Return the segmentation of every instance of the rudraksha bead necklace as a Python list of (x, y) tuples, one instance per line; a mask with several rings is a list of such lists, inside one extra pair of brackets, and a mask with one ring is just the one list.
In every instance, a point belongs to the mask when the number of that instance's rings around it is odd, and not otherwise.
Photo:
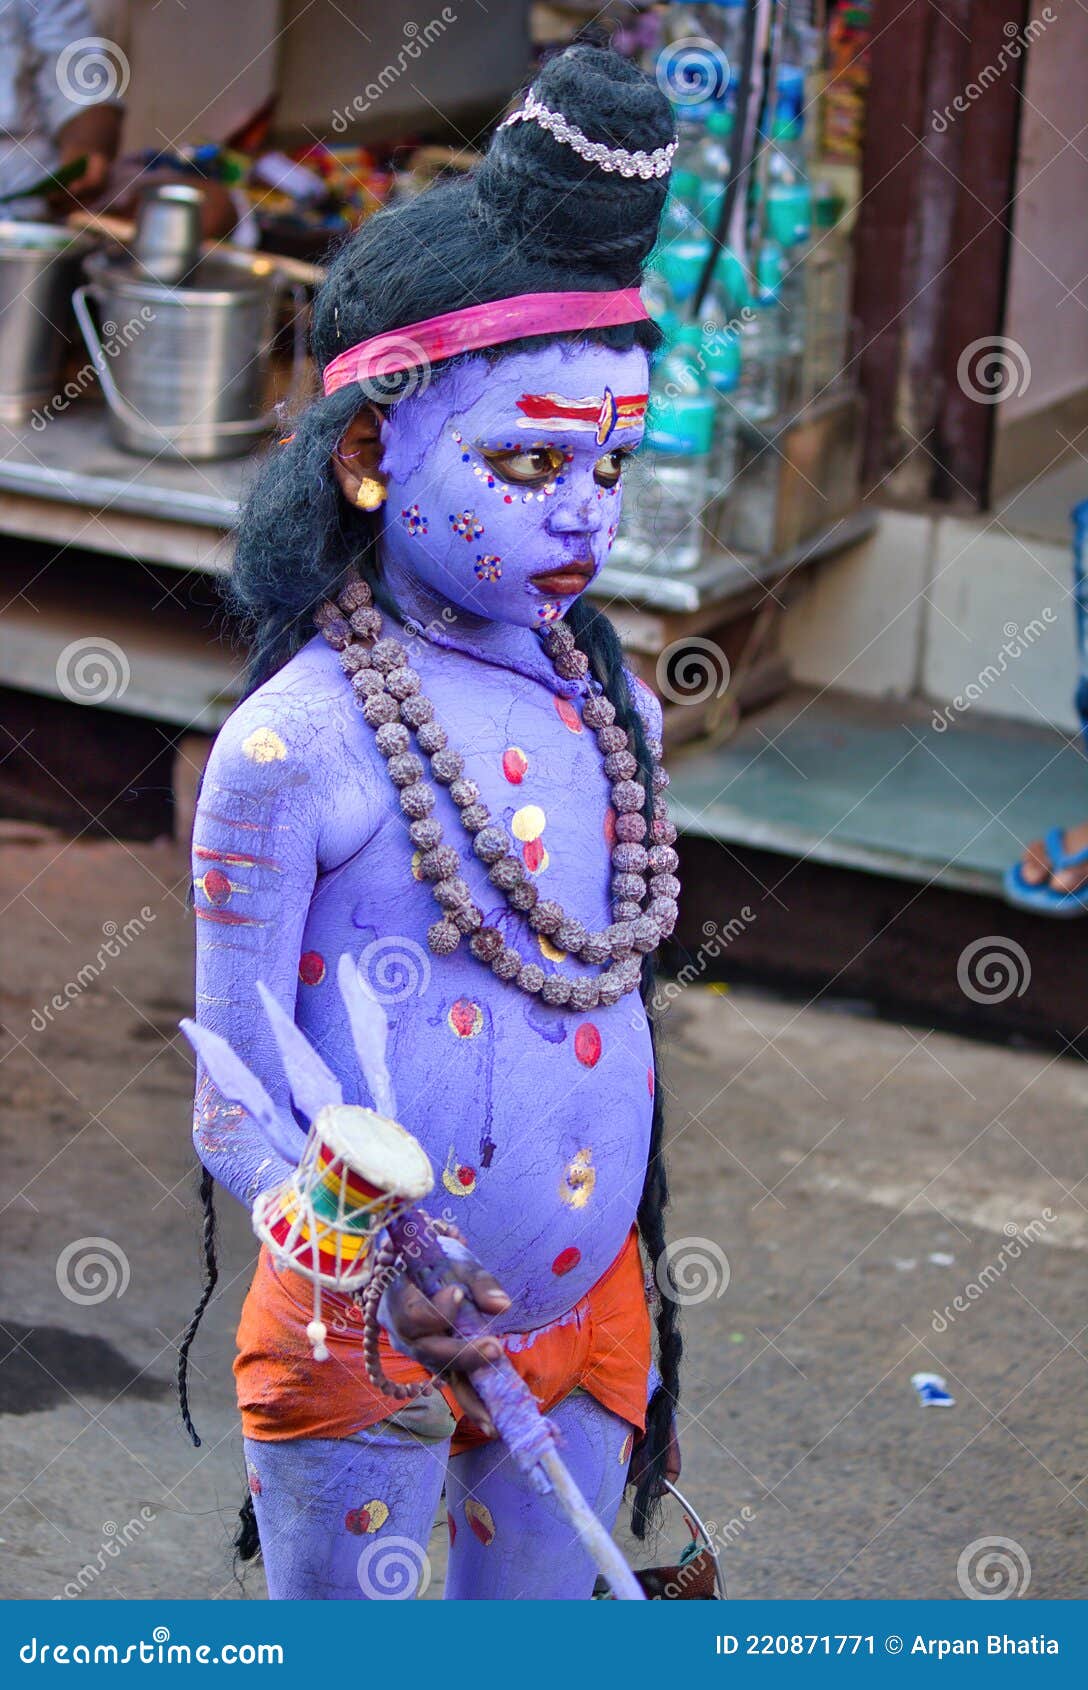
[[(677, 917), (676, 830), (666, 814), (660, 742), (649, 744), (653, 764), (650, 824), (642, 813), (647, 798), (627, 732), (615, 723), (615, 706), (600, 692), (589, 693), (581, 717), (596, 737), (611, 790), (616, 839), (612, 852), (612, 925), (593, 933), (553, 900), (542, 898), (502, 827), (496, 824), (442, 727), (400, 640), (383, 633), (383, 621), (368, 584), (355, 574), (335, 601), (324, 601), (313, 619), (327, 642), (337, 652), (408, 818), (410, 839), (420, 854), (419, 868), (443, 913), (428, 929), (428, 945), (439, 956), (451, 955), (468, 936), (471, 953), (497, 976), (550, 1004), (582, 1011), (613, 1004), (640, 985), (642, 958), (672, 932)], [(588, 965), (608, 965), (596, 976), (547, 975), (537, 963), (526, 963), (496, 927), (488, 926), (462, 875), (460, 853), (444, 842), (441, 824), (434, 815), (435, 794), (425, 777), (424, 756), (434, 780), (446, 786), (492, 884), (538, 935)], [(565, 624), (557, 621), (540, 636), (559, 677), (586, 683), (589, 662)]]

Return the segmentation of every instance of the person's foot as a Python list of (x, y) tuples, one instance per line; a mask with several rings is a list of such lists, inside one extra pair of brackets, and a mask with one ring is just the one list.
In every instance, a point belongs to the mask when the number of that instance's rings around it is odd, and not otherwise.
[[(1040, 840), (1028, 845), (1021, 863), (1023, 881), (1032, 886), (1042, 885), (1048, 881), (1052, 889), (1059, 893), (1075, 892), (1088, 884), (1088, 863), (1069, 868), (1053, 870), (1044, 841)], [(1062, 847), (1065, 855), (1074, 855), (1088, 848), (1088, 822), (1064, 830)]]

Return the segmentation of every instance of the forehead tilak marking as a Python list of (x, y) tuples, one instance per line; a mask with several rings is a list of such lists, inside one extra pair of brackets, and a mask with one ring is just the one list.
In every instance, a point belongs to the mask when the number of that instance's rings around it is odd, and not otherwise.
[(575, 431), (593, 431), (597, 445), (604, 445), (617, 427), (634, 425), (644, 420), (648, 399), (647, 393), (616, 396), (607, 385), (602, 396), (589, 395), (574, 399), (551, 392), (543, 394), (523, 393), (516, 403), (523, 416), (517, 426), (525, 429), (543, 424)]

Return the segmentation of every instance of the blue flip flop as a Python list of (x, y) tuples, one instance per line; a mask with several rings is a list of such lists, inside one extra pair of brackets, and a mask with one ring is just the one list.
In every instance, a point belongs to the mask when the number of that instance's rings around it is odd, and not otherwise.
[[(1004, 889), (1007, 901), (1015, 906), (1055, 918), (1074, 918), (1088, 914), (1088, 882), (1076, 892), (1057, 892), (1047, 881), (1033, 886), (1022, 877), (1021, 863), (1016, 863), (1005, 872)], [(1088, 848), (1068, 855), (1063, 848), (1064, 830), (1055, 826), (1046, 833), (1044, 842), (1047, 856), (1053, 871), (1088, 864)]]

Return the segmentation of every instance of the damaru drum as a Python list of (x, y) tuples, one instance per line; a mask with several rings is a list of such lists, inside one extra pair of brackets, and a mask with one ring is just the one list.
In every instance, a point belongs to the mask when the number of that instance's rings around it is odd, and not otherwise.
[(434, 1184), (430, 1161), (416, 1139), (398, 1123), (362, 1105), (328, 1104), (315, 1116), (299, 1164), (285, 1183), (259, 1196), (253, 1211), (254, 1230), (279, 1261), (297, 1270), (316, 1285), (351, 1292), (369, 1280), (375, 1238), (392, 1218), (428, 1195)]

